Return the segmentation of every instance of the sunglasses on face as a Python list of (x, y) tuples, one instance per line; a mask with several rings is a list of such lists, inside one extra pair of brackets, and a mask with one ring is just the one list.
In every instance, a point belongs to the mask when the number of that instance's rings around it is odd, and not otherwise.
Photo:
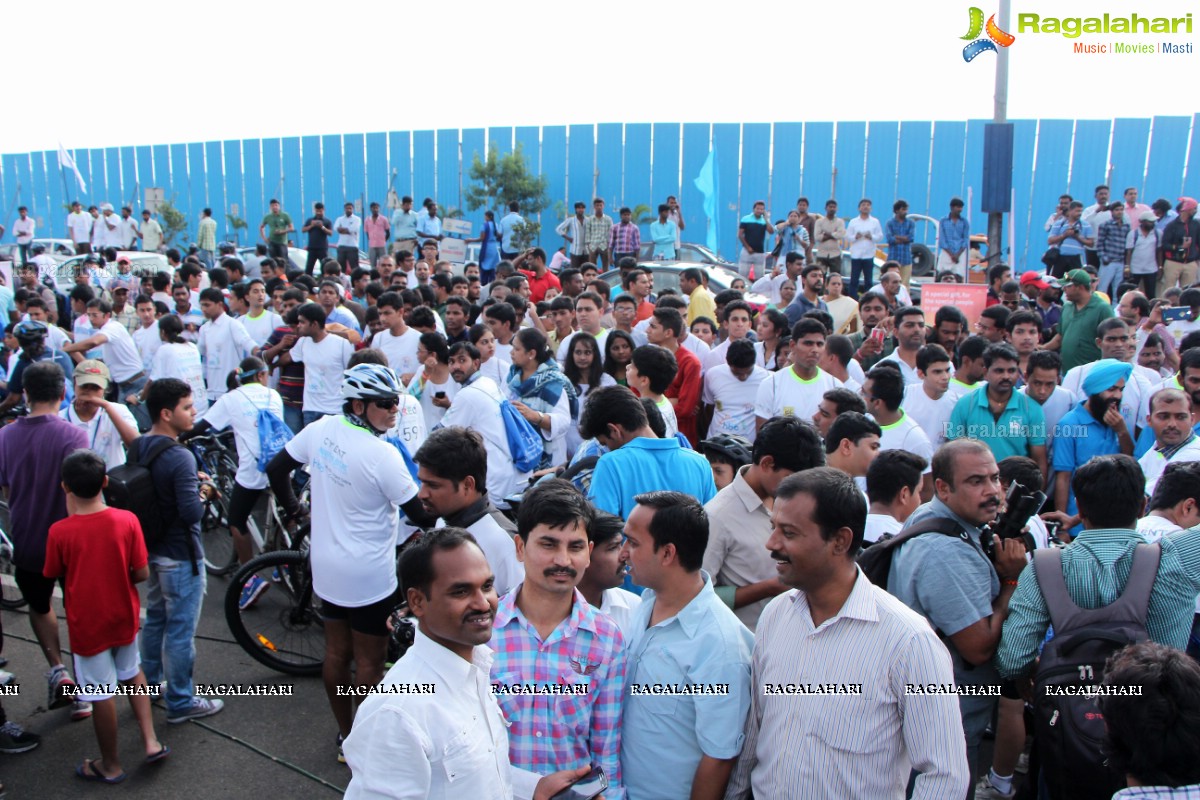
[(372, 400), (372, 404), (378, 409), (383, 410), (392, 410), (398, 408), (400, 401), (399, 397), (392, 397), (394, 398)]

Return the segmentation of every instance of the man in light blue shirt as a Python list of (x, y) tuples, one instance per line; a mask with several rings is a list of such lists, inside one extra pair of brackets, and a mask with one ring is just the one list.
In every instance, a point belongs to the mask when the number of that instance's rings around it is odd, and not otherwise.
[(514, 201), (509, 203), (509, 213), (499, 220), (498, 231), (501, 238), (500, 255), (501, 259), (514, 260), (519, 253), (514, 238), (517, 226), (525, 224), (525, 220), (519, 213), (519, 203)]
[(701, 565), (708, 538), (708, 517), (695, 498), (672, 490), (639, 494), (625, 527), (626, 539), (619, 556), (635, 581), (648, 587), (630, 627), (622, 728), (621, 764), (628, 800), (672, 800), (693, 795), (693, 786), (704, 789), (705, 797), (723, 796), (744, 741), (744, 730), (751, 699), (750, 667), (754, 636), (719, 598)]
[(1055, 223), (1051, 228), (1048, 235), (1048, 243), (1050, 247), (1058, 246), (1059, 256), (1053, 271), (1056, 277), (1083, 266), (1086, 248), (1094, 245), (1093, 230), (1091, 224), (1081, 220), (1083, 204), (1073, 200), (1069, 205), (1066, 218)]
[(417, 233), (418, 215), (412, 211), (413, 199), (409, 196), (404, 196), (401, 201), (401, 207), (393, 212), (391, 219), (391, 228), (393, 239), (393, 253), (406, 250), (414, 254), (417, 244)]
[(650, 237), (654, 245), (653, 257), (657, 259), (674, 260), (676, 256), (675, 246), (677, 234), (677, 225), (668, 218), (671, 208), (665, 204), (660, 204), (658, 208), (659, 217), (657, 221), (650, 224)]
[(437, 215), (437, 203), (429, 199), (426, 208), (427, 214), (418, 216), (416, 228), (421, 247), (430, 240), (439, 241), (443, 238), (441, 222)]

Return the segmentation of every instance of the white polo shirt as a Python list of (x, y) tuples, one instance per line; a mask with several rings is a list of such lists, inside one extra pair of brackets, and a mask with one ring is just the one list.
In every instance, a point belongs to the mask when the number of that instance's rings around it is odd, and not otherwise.
[[(339, 247), (358, 247), (359, 238), (362, 222), (361, 218), (354, 214), (348, 216), (342, 216), (333, 221), (333, 226), (335, 231), (339, 231), (336, 245)], [(346, 229), (350, 233), (341, 233), (339, 229)]]
[[(87, 421), (80, 419), (72, 403), (59, 412), (59, 416), (84, 432), (88, 441), (88, 448), (102, 457), (105, 461), (107, 469), (111, 469), (126, 463), (126, 452), (123, 441), (115, 424), (104, 409), (97, 409), (91, 420)], [(137, 421), (126, 407), (119, 403), (114, 405), (114, 409), (118, 416), (136, 431), (138, 427)]]
[(320, 344), (310, 337), (299, 337), (290, 352), (293, 362), (305, 364), (305, 381), (303, 393), (303, 411), (339, 415), (343, 405), (341, 393), (343, 374), (353, 351), (353, 345), (345, 338), (332, 334), (327, 334)]

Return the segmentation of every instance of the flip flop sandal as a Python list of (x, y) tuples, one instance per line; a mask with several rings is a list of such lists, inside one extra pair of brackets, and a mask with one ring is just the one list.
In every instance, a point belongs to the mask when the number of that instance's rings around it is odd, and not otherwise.
[(148, 756), (144, 760), (144, 764), (152, 764), (160, 762), (168, 756), (171, 752), (170, 747), (164, 744), (158, 752)]
[(127, 778), (127, 774), (123, 772), (117, 776), (111, 777), (106, 776), (99, 772), (96, 766), (97, 760), (91, 759), (85, 759), (76, 769), (76, 775), (81, 778), (87, 781), (109, 784), (117, 784), (122, 782)]

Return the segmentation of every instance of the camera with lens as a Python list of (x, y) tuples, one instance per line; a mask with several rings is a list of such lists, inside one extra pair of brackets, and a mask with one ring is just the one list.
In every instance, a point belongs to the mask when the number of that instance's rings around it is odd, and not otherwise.
[(393, 664), (401, 658), (415, 642), (416, 626), (415, 620), (407, 615), (407, 604), (403, 604), (392, 612), (390, 622), (390, 632), (387, 643), (387, 651), (386, 660), (388, 664)]
[(983, 527), (981, 538), (981, 545), (985, 553), (991, 560), (995, 561), (995, 547), (993, 535), (1001, 539), (1020, 538), (1027, 552), (1032, 552), (1036, 546), (1032, 536), (1025, 530), (1030, 518), (1040, 511), (1046, 500), (1046, 495), (1039, 491), (1031, 490), (1019, 483), (1013, 481), (1010, 485), (1006, 498), (1004, 512), (993, 522)]

